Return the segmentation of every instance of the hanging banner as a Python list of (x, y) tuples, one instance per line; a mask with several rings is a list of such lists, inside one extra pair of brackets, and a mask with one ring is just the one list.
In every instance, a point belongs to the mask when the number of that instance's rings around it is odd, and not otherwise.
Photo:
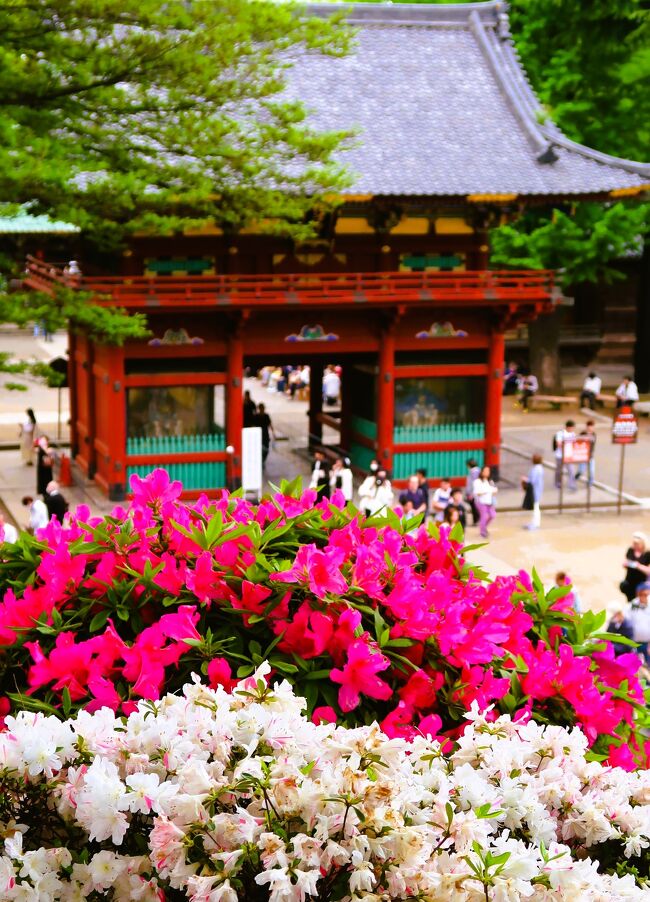
[(615, 444), (627, 444), (636, 443), (638, 439), (638, 421), (632, 409), (627, 407), (622, 407), (614, 418), (612, 426), (612, 442)]

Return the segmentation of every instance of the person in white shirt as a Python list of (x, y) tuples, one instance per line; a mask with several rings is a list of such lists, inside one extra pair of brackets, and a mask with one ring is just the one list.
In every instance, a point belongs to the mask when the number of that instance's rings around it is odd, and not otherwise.
[(440, 486), (434, 491), (432, 499), (432, 509), (434, 520), (439, 523), (444, 522), (445, 511), (451, 500), (451, 493), (452, 489), (450, 479), (446, 477), (441, 479)]
[(533, 373), (527, 373), (523, 378), (521, 385), (521, 405), (524, 411), (528, 413), (528, 405), (530, 398), (534, 396), (538, 391), (539, 385), (537, 378)]
[(588, 407), (592, 410), (595, 410), (595, 403), (602, 390), (602, 379), (594, 372), (590, 372), (584, 381), (582, 391), (580, 397), (580, 407)]
[(44, 528), (49, 523), (49, 513), (46, 504), (42, 499), (29, 496), (22, 497), (23, 506), (29, 507), (29, 521), (28, 528), (33, 535), (40, 529)]
[(622, 382), (616, 390), (617, 408), (625, 407), (625, 406), (633, 408), (635, 402), (639, 401), (639, 396), (638, 389), (635, 382), (629, 377), (624, 377)]
[(487, 527), (494, 520), (495, 516), (494, 498), (498, 490), (491, 478), (491, 471), (489, 466), (485, 466), (481, 469), (479, 477), (474, 481), (473, 490), (473, 496), (479, 512), (479, 523), (480, 535), (484, 538), (488, 537)]
[(16, 527), (7, 522), (2, 514), (0, 514), (0, 544), (4, 543), (7, 544), (14, 544), (18, 538), (18, 533)]
[(332, 467), (330, 473), (330, 497), (335, 491), (339, 490), (342, 492), (346, 502), (353, 500), (353, 475), (349, 465), (349, 459), (337, 458)]
[[(575, 422), (572, 420), (567, 420), (564, 428), (558, 431), (555, 435), (553, 441), (553, 448), (556, 462), (555, 483), (555, 487), (559, 489), (562, 483), (564, 466), (564, 447), (574, 442), (576, 438), (575, 427)], [(574, 464), (570, 463), (566, 465), (568, 474), (568, 487), (570, 491), (576, 491), (576, 469)]]
[(341, 385), (341, 379), (333, 367), (328, 367), (323, 377), (323, 395), (326, 403), (330, 406), (334, 406), (338, 401), (340, 395)]
[(394, 500), (392, 486), (387, 476), (386, 470), (380, 467), (374, 474), (371, 473), (362, 484), (359, 489), (360, 508), (369, 516), (379, 513), (382, 509), (392, 508)]

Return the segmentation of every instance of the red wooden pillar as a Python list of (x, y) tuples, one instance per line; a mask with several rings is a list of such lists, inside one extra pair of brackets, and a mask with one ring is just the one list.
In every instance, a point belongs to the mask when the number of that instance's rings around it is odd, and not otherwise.
[(382, 466), (391, 472), (393, 465), (394, 405), (394, 373), (395, 339), (392, 325), (382, 331), (379, 355), (377, 399), (377, 456)]
[(82, 362), (82, 366), (85, 370), (85, 390), (87, 417), (86, 423), (87, 431), (85, 438), (86, 449), (81, 451), (86, 457), (88, 466), (86, 475), (90, 479), (94, 478), (97, 468), (97, 451), (95, 443), (97, 436), (97, 425), (95, 391), (95, 378), (93, 370), (95, 361), (95, 345), (86, 335), (85, 340), (86, 359)]
[(108, 383), (105, 387), (108, 402), (107, 406), (111, 413), (110, 424), (104, 424), (103, 434), (107, 437), (106, 443), (109, 449), (110, 467), (108, 476), (109, 486), (109, 498), (120, 501), (128, 488), (126, 468), (126, 446), (127, 428), (126, 391), (124, 383), (124, 349), (117, 347), (112, 347), (109, 352), (108, 363)]
[(77, 336), (71, 329), (68, 334), (68, 377), (69, 421), (70, 455), (73, 460), (77, 456), (79, 442), (77, 422), (79, 417), (78, 412), (77, 364), (76, 358), (77, 348)]
[(319, 416), (322, 412), (323, 404), (323, 387), (324, 363), (319, 360), (314, 360), (310, 365), (310, 386), (308, 416), (309, 420), (309, 429), (308, 446), (311, 447), (322, 443), (323, 429)]
[(491, 467), (498, 469), (501, 434), (501, 414), (503, 383), (503, 372), (505, 349), (505, 340), (503, 332), (494, 330), (491, 334), (488, 356), (488, 372), (487, 381), (485, 426), (486, 444), (485, 463)]
[(237, 322), (228, 340), (226, 398), (226, 437), (227, 445), (233, 449), (230, 455), (228, 465), (229, 472), (227, 476), (229, 487), (233, 490), (241, 486), (242, 466), (243, 394), (243, 375), (244, 369), (243, 346), (240, 323)]

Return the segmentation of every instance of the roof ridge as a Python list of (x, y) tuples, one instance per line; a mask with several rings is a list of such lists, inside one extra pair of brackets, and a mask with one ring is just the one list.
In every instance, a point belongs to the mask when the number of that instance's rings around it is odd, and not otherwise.
[(346, 20), (351, 24), (376, 25), (405, 25), (434, 26), (444, 24), (469, 26), (469, 16), (474, 12), (482, 19), (493, 22), (497, 10), (504, 5), (500, 0), (481, 0), (477, 2), (440, 4), (436, 3), (359, 3), (335, 0), (335, 2), (307, 2), (306, 11), (312, 15), (327, 16), (342, 12), (346, 14)]
[(554, 145), (576, 153), (600, 163), (613, 166), (650, 178), (650, 164), (618, 157), (597, 150), (581, 144), (567, 137), (553, 120), (549, 116), (543, 121), (538, 121), (538, 113), (544, 113), (544, 108), (531, 83), (509, 29), (509, 22), (506, 3), (497, 4), (497, 28), (486, 29), (482, 22), (477, 26), (482, 32), (485, 44), (490, 46), (489, 52), (500, 58), (503, 65), (495, 74), (527, 132), (537, 134), (546, 145), (545, 153), (549, 155), (543, 162), (553, 162), (553, 158), (558, 159), (553, 150)]
[[(483, 20), (472, 11), (469, 18), (471, 28), (478, 45), (486, 60), (512, 112), (525, 132), (528, 140), (539, 158), (544, 157), (544, 161), (552, 162), (553, 158), (549, 141), (541, 131), (534, 116), (529, 115), (526, 105), (525, 100), (517, 89), (517, 85), (508, 78), (499, 62), (500, 49), (495, 28), (486, 29)], [(507, 17), (502, 13), (497, 13), (498, 17), (494, 19), (494, 25), (499, 28), (502, 35), (508, 33), (503, 31), (504, 23), (507, 29)], [(488, 32), (496, 39), (491, 41)], [(502, 36), (501, 41), (508, 39)]]

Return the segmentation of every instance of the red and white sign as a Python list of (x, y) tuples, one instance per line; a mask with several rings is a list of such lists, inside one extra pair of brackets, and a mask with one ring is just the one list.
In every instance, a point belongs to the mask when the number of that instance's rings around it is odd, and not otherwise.
[(577, 464), (586, 463), (590, 460), (592, 445), (591, 440), (587, 438), (578, 438), (571, 442), (565, 442), (563, 449), (563, 459), (565, 463), (572, 463)]
[(619, 411), (613, 421), (612, 428), (612, 442), (616, 444), (629, 444), (637, 442), (638, 434), (638, 421), (632, 409), (627, 407), (622, 407)]

